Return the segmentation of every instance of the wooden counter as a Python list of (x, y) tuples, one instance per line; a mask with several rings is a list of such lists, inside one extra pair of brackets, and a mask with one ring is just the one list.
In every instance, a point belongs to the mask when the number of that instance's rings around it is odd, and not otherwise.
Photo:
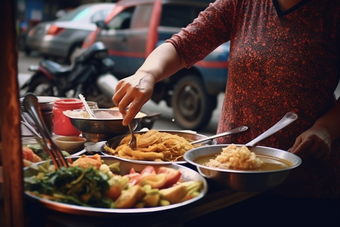
[[(206, 196), (199, 200), (189, 205), (164, 211), (159, 211), (146, 214), (112, 214), (88, 216), (61, 213), (56, 211), (50, 211), (43, 207), (31, 202), (26, 203), (26, 208), (28, 219), (28, 226), (47, 226), (54, 227), (67, 226), (71, 227), (102, 226), (108, 226), (108, 222), (112, 226), (122, 226), (126, 227), (131, 226), (142, 226), (155, 227), (160, 226), (164, 227), (171, 226), (186, 226), (185, 224), (190, 221), (212, 212), (218, 211), (231, 205), (260, 194), (260, 192), (234, 192), (227, 189), (223, 189), (219, 187), (213, 186), (209, 190)], [(225, 214), (228, 219), (233, 217), (231, 215)]]

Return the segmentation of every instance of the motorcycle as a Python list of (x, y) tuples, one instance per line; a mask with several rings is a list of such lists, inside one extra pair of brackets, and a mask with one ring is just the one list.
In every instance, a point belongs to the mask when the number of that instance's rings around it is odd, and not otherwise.
[(71, 66), (65, 66), (53, 61), (45, 59), (41, 60), (38, 66), (30, 66), (29, 70), (35, 72), (32, 76), (20, 89), (36, 94), (38, 96), (50, 96), (74, 98), (78, 98), (78, 94), (83, 94), (87, 101), (96, 101), (99, 107), (105, 108), (114, 106), (112, 99), (112, 97), (117, 80), (111, 73), (115, 63), (108, 57), (107, 49), (102, 42), (96, 42), (90, 46), (90, 47), (77, 57), (75, 59)]

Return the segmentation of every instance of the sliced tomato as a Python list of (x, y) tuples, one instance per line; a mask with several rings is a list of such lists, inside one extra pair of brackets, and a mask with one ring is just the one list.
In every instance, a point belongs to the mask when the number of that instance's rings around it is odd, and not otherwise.
[(115, 186), (111, 186), (109, 190), (107, 190), (104, 192), (104, 196), (105, 196), (113, 200), (114, 201), (121, 195), (122, 191), (122, 187), (119, 185), (113, 185)]
[(143, 186), (146, 185), (150, 185), (152, 189), (153, 188), (162, 188), (165, 184), (167, 180), (167, 175), (165, 173), (161, 173), (161, 174), (154, 175), (150, 175), (144, 176), (144, 177), (140, 179), (139, 185)]
[(163, 187), (169, 187), (173, 185), (179, 181), (181, 177), (181, 172), (179, 170), (167, 167), (159, 167), (157, 170), (157, 174), (166, 174), (167, 177), (166, 182)]
[(155, 171), (154, 167), (150, 166), (146, 166), (141, 172), (140, 174), (136, 172), (135, 171), (133, 168), (130, 170), (130, 174), (128, 175), (130, 178), (129, 183), (133, 185), (139, 184), (140, 180), (146, 176), (152, 175), (156, 175), (156, 171)]
[(151, 175), (149, 174), (153, 175), (156, 175), (156, 171), (154, 167), (152, 166), (147, 166), (141, 171), (141, 175), (144, 175), (142, 174), (147, 175)]
[(130, 178), (129, 183), (133, 185), (135, 185), (139, 183), (140, 181), (141, 175), (137, 173), (133, 174), (130, 174), (129, 177)]
[(130, 174), (137, 173), (133, 167), (130, 169), (130, 173), (129, 171)]

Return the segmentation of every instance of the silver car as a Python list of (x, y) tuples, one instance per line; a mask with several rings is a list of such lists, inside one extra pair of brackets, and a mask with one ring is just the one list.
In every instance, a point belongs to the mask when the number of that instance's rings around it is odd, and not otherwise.
[(26, 41), (26, 52), (35, 51), (46, 57), (51, 57), (60, 58), (66, 61), (66, 63), (71, 63), (81, 46), (85, 38), (93, 31), (97, 28), (95, 22), (100, 20), (104, 20), (107, 15), (113, 8), (115, 4), (113, 3), (94, 3), (90, 4), (85, 4), (78, 7), (54, 21), (48, 22), (42, 22), (31, 29), (28, 33)]

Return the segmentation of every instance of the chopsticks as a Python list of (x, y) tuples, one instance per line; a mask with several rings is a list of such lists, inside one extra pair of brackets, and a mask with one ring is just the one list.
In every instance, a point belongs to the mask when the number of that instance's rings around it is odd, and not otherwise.
[(29, 124), (28, 124), (27, 120), (23, 114), (21, 114), (23, 120), (22, 123), (29, 129), (45, 151), (48, 153), (51, 158), (53, 163), (58, 170), (61, 167), (68, 167), (68, 164), (66, 160), (59, 147), (55, 143), (52, 139), (44, 122), (43, 119), (37, 97), (34, 94), (30, 93), (24, 97), (23, 101), (23, 105), (26, 110), (32, 118), (39, 129), (40, 135), (36, 132), (34, 128)]

